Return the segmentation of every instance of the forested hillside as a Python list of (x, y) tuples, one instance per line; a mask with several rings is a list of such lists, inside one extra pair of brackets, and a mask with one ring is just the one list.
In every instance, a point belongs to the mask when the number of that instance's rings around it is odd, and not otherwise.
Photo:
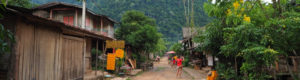
[[(132, 10), (137, 10), (145, 13), (146, 16), (149, 16), (155, 19), (158, 27), (159, 32), (163, 33), (164, 37), (167, 41), (176, 42), (182, 39), (181, 27), (185, 26), (186, 19), (185, 21), (184, 11), (183, 0), (87, 0), (87, 4), (88, 8), (94, 11), (94, 12), (106, 15), (116, 20), (116, 21), (120, 21), (120, 19), (122, 15), (125, 11)], [(203, 10), (202, 5), (206, 0), (194, 0), (194, 18), (195, 26), (198, 27), (204, 26), (205, 24), (209, 22), (209, 19)], [(76, 0), (32, 0), (33, 3), (39, 4), (43, 4), (49, 2), (55, 1), (71, 3), (80, 5), (81, 3)]]

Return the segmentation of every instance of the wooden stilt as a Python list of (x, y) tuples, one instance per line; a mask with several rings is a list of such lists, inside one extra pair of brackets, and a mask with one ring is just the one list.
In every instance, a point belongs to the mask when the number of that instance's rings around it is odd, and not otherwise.
[(95, 61), (96, 66), (96, 70), (95, 75), (97, 75), (98, 69), (98, 38), (96, 41), (96, 63)]
[[(105, 40), (104, 42), (103, 40), (102, 45), (103, 51), (102, 49), (103, 53), (101, 54), (106, 54), (106, 48), (104, 44), (105, 44)], [(104, 77), (104, 71), (103, 72), (102, 70), (102, 74), (103, 78), (102, 76), (103, 79), (102, 80), (106, 79)], [(103, 67), (103, 70), (104, 70), (104, 66), (106, 65), (101, 66)], [(102, 64), (104, 64), (104, 61), (102, 61)]]

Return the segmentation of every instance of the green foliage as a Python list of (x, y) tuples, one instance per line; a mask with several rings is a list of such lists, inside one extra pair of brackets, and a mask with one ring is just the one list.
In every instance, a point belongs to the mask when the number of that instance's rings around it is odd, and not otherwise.
[(242, 55), (245, 62), (243, 62), (241, 67), (240, 68), (241, 72), (245, 74), (248, 74), (248, 79), (261, 79), (259, 80), (270, 78), (269, 74), (268, 76), (266, 72), (266, 71), (261, 70), (260, 68), (262, 68), (266, 66), (272, 66), (269, 64), (273, 64), (276, 59), (275, 57), (278, 56), (278, 52), (272, 49), (267, 48), (260, 46), (254, 46), (256, 47), (251, 47), (248, 49), (244, 49), (241, 54)]
[(4, 26), (0, 24), (0, 53), (10, 52), (11, 48), (10, 50), (9, 42), (14, 42), (14, 38), (13, 33), (8, 30), (4, 28)]
[[(93, 69), (94, 70), (98, 70), (104, 68), (100, 66), (103, 64), (107, 64), (106, 63), (102, 63), (104, 62), (100, 60), (102, 59), (98, 59), (97, 55), (97, 53), (99, 57), (102, 53), (103, 52), (101, 50), (98, 50), (98, 53), (96, 48), (92, 48), (91, 53), (93, 57), (90, 59), (92, 59), (91, 62)], [(97, 64), (98, 68), (96, 68), (96, 63), (98, 64), (98, 66)], [(96, 60), (97, 58), (98, 60)], [(97, 62), (95, 61), (99, 61)]]
[(168, 43), (162, 38), (161, 37), (158, 41), (158, 43), (156, 44), (154, 52), (155, 52), (155, 55), (162, 56), (164, 55), (167, 50), (167, 47), (166, 47)]
[[(278, 56), (292, 56), (299, 55), (299, 52), (295, 52), (300, 50), (299, 43), (300, 29), (300, 14), (298, 10), (297, 12), (296, 6), (291, 5), (288, 0), (282, 0), (278, 6), (274, 8), (274, 4), (267, 5), (262, 3), (259, 1), (246, 1), (242, 0), (230, 1), (226, 1), (216, 0), (215, 4), (211, 3), (205, 3), (204, 6), (206, 13), (210, 16), (215, 18), (214, 22), (209, 23), (206, 27), (206, 31), (202, 34), (204, 35), (197, 36), (197, 42), (202, 43), (200, 47), (202, 50), (211, 52), (220, 59), (217, 65), (217, 70), (220, 75), (219, 79), (225, 79), (229, 80), (233, 79), (240, 80), (238, 79), (262, 80), (270, 78), (270, 74), (266, 72), (263, 68), (271, 66), (277, 59)], [(235, 66), (238, 68), (235, 71)]]
[(236, 72), (235, 74), (235, 70), (233, 66), (229, 66), (232, 64), (230, 63), (217, 63), (216, 69), (217, 69), (219, 77), (220, 75), (219, 79), (234, 80), (239, 80), (242, 78), (238, 76)]
[(189, 55), (185, 55), (187, 56), (184, 56), (184, 62), (183, 60), (182, 65), (186, 67), (189, 66), (189, 61), (190, 63), (189, 59)]
[(126, 78), (126, 80), (133, 80), (130, 78)]
[(221, 22), (217, 20), (213, 22), (216, 22), (216, 23), (212, 23), (211, 23), (206, 26), (206, 30), (203, 36), (204, 37), (206, 37), (203, 40), (203, 42), (199, 42), (199, 43), (203, 43), (201, 44), (203, 45), (198, 47), (202, 47), (203, 50), (211, 51), (214, 54), (218, 53), (220, 48), (220, 47), (224, 41), (223, 40), (223, 32), (222, 28), (219, 23), (217, 23), (218, 22)]
[(116, 58), (116, 65), (117, 67), (121, 67), (123, 64), (123, 59), (118, 58), (117, 60)]
[(119, 39), (124, 40), (132, 46), (136, 53), (137, 52), (143, 52), (141, 51), (151, 52), (155, 51), (160, 38), (161, 38), (162, 35), (158, 32), (155, 26), (155, 20), (151, 18), (146, 16), (141, 12), (136, 11), (132, 10), (133, 11), (127, 11), (123, 16), (121, 21), (121, 25), (118, 29), (117, 27), (116, 36), (116, 38)]
[(138, 59), (138, 55), (136, 53), (132, 53), (131, 57), (132, 56), (133, 57), (131, 58)]
[[(14, 42), (15, 42), (13, 33), (11, 32), (10, 31), (10, 30), (4, 28), (4, 27), (1, 23), (0, 26), (0, 55), (5, 53), (10, 52), (11, 48), (10, 44)], [(0, 4), (0, 9), (3, 9), (0, 11), (5, 11), (6, 4), (4, 3), (5, 1), (6, 0), (1, 0), (1, 1), (3, 4)], [(2, 13), (0, 13), (0, 18), (3, 18), (4, 17)]]
[[(137, 62), (142, 62), (140, 63), (145, 62), (147, 61), (147, 56), (144, 56), (137, 53), (132, 53), (131, 57), (132, 55), (132, 59), (133, 57), (136, 61), (137, 59)], [(139, 65), (138, 64), (138, 66), (139, 66)]]
[(166, 44), (167, 46), (167, 42), (162, 38), (161, 37), (158, 41), (157, 45), (156, 46), (156, 51), (166, 51), (167, 49)]
[(179, 52), (180, 51), (182, 47), (181, 43), (175, 43), (177, 44), (173, 44), (170, 48), (170, 50), (172, 50), (176, 52)]
[(94, 55), (98, 54), (99, 55), (103, 54), (102, 53), (101, 49), (100, 51), (99, 49), (97, 53), (97, 49), (95, 48), (94, 47), (91, 51), (92, 54)]
[(36, 4), (33, 4), (29, 1), (31, 0), (7, 0), (8, 5), (12, 5), (21, 7), (30, 8), (36, 6)]

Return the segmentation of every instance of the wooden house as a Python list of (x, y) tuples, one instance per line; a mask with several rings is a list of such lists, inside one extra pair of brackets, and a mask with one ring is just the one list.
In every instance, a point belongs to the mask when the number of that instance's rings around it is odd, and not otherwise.
[(193, 39), (197, 34), (198, 36), (199, 29), (201, 28), (197, 28), (193, 27), (194, 28), (188, 27), (183, 27), (182, 29), (183, 37), (182, 35), (183, 39), (182, 42), (184, 46), (184, 49), (188, 50), (192, 50), (192, 49), (197, 47), (199, 44), (198, 44), (194, 42), (193, 43)]
[[(78, 27), (82, 27), (81, 24), (82, 20), (81, 16), (82, 16), (82, 8), (76, 5), (59, 2), (52, 2), (50, 3), (44, 4), (36, 7), (32, 9), (33, 11), (33, 13), (31, 14), (45, 18), (56, 20), (72, 26)], [(99, 34), (113, 38), (114, 36), (114, 25), (115, 21), (108, 17), (104, 15), (100, 15), (95, 13), (88, 9), (87, 9), (85, 26), (84, 27), (85, 29), (97, 32)]]
[(6, 29), (8, 29), (14, 33), (15, 38), (16, 42), (9, 44), (13, 48), (10, 54), (4, 54), (7, 56), (2, 56), (0, 60), (4, 61), (5, 67), (1, 67), (0, 72), (2, 75), (0, 78), (4, 78), (12, 80), (58, 80), (83, 79), (85, 74), (92, 70), (91, 67), (91, 48), (97, 48), (104, 51), (105, 40), (114, 40), (113, 35), (113, 25), (116, 22), (106, 16), (93, 13), (91, 11), (87, 11), (86, 26), (84, 29), (79, 26), (81, 23), (81, 15), (80, 17), (81, 8), (77, 6), (68, 4), (55, 2), (42, 5), (32, 9), (27, 9), (19, 7), (11, 6), (7, 6), (5, 14), (3, 13), (5, 17), (0, 20), (0, 23), (4, 25)]
[(185, 51), (189, 51), (190, 53), (190, 60), (192, 61), (190, 61), (192, 65), (193, 65), (195, 69), (201, 69), (202, 66), (213, 66), (213, 56), (204, 51), (196, 51), (196, 48), (200, 47), (201, 43), (197, 43), (193, 41), (193, 38), (199, 35), (199, 33), (204, 31), (205, 29), (205, 27), (192, 27), (194, 28), (190, 27), (183, 27), (182, 30), (183, 36), (183, 40), (181, 42), (183, 46)]
[(266, 72), (267, 71), (270, 74), (272, 74), (272, 77), (276, 80), (293, 80), (293, 77), (297, 77), (300, 78), (300, 65), (299, 67), (300, 61), (299, 63), (300, 59), (300, 56), (288, 56), (286, 57), (282, 56), (278, 56), (278, 60), (274, 62), (276, 63), (275, 64), (264, 68)]

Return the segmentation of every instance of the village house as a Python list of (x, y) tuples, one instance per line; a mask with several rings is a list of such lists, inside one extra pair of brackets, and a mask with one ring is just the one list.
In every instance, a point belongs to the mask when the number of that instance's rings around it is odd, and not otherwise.
[[(81, 7), (80, 7), (76, 5), (59, 2), (53, 2), (45, 4), (36, 7), (32, 9), (33, 11), (33, 13), (32, 14), (37, 16), (45, 18), (50, 19), (56, 20), (62, 22), (71, 26), (77, 27), (81, 27), (82, 13)], [(108, 17), (104, 15), (100, 15), (95, 13), (88, 9), (87, 10), (86, 17), (85, 21), (86, 20), (84, 28), (88, 30), (96, 32), (98, 34), (99, 34), (113, 38), (114, 36), (114, 25), (115, 21)]]
[(200, 45), (202, 45), (202, 43), (193, 42), (195, 41), (193, 39), (198, 36), (200, 32), (205, 30), (205, 27), (192, 27), (194, 28), (190, 27), (184, 27), (182, 28), (183, 36), (183, 40), (181, 42), (183, 46), (185, 51), (189, 51), (190, 53), (190, 59), (191, 63), (194, 67), (196, 69), (201, 69), (202, 67), (206, 67), (206, 66), (210, 67), (214, 65), (214, 62), (213, 57), (209, 52), (205, 51), (196, 51), (196, 48), (200, 48)]
[(0, 20), (4, 27), (14, 33), (15, 38), (15, 42), (10, 44), (12, 48), (11, 52), (0, 57), (0, 61), (3, 62), (0, 68), (0, 78), (15, 80), (57, 80), (82, 79), (86, 76), (84, 75), (92, 72), (92, 58), (97, 56), (92, 56), (91, 50), (94, 48), (105, 51), (105, 40), (115, 40), (114, 35), (114, 27), (115, 21), (106, 16), (97, 14), (87, 10), (86, 15), (86, 25), (83, 27), (81, 27), (81, 12), (82, 8), (78, 6), (64, 3), (56, 2), (41, 5), (31, 9), (26, 9), (26, 8), (11, 6), (7, 6), (6, 12), (2, 14), (6, 17)]

